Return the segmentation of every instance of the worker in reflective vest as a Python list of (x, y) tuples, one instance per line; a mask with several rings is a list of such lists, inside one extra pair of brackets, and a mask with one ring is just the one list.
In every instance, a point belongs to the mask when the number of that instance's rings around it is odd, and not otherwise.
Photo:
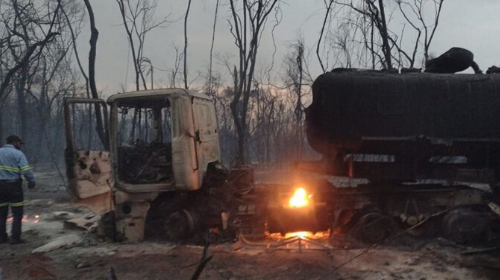
[(4, 243), (8, 241), (6, 229), (6, 224), (9, 206), (12, 212), (13, 220), (11, 234), (10, 244), (16, 244), (23, 243), (21, 236), (21, 232), (23, 212), (24, 198), (22, 186), (22, 175), (28, 182), (28, 188), (32, 189), (36, 186), (35, 179), (24, 153), (19, 150), (23, 144), (22, 138), (15, 135), (7, 136), (7, 144), (0, 148), (0, 243)]

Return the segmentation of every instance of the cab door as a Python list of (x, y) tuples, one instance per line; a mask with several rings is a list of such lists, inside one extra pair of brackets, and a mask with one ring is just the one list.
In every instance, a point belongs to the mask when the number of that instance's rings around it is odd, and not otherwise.
[(213, 162), (220, 161), (220, 152), (218, 131), (218, 127), (214, 104), (211, 100), (199, 98), (194, 98), (193, 103), (193, 109), (195, 124), (195, 131), (197, 143), (196, 143), (198, 154), (198, 161), (200, 162), (202, 170), (202, 176), (205, 174), (208, 163)]
[(103, 214), (114, 210), (114, 204), (112, 194), (112, 187), (114, 182), (111, 170), (111, 158), (109, 150), (109, 142), (108, 115), (107, 106), (104, 100), (98, 99), (70, 98), (64, 98), (64, 110), (66, 141), (65, 158), (67, 181), (67, 188), (71, 199), (75, 204), (87, 207), (96, 214)]

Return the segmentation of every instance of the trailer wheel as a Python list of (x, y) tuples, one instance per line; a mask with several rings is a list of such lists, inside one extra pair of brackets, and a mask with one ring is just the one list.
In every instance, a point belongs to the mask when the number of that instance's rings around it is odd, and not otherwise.
[(386, 215), (381, 212), (369, 212), (371, 213), (364, 214), (359, 220), (355, 229), (356, 236), (365, 242), (374, 244), (375, 243), (379, 243), (385, 240), (390, 234), (393, 230), (393, 223), (390, 217)]
[(464, 208), (458, 208), (447, 213), (442, 222), (443, 236), (451, 241), (462, 244), (480, 244), (489, 241), (491, 238), (491, 229), (489, 223), (489, 216), (482, 212)]

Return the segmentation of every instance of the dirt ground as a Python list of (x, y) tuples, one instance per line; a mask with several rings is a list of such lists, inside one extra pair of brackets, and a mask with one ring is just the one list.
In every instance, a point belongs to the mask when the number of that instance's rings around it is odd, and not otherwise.
[[(405, 239), (400, 243), (376, 246), (343, 242), (327, 243), (325, 239), (316, 239), (328, 249), (303, 240), (279, 247), (274, 243), (237, 242), (210, 246), (206, 256), (212, 256), (197, 279), (419, 279), (500, 279), (500, 252), (462, 254), (470, 248), (453, 245), (438, 239), (428, 240)], [(28, 242), (20, 245), (0, 244), (0, 255), (1, 279), (112, 279), (112, 273), (119, 279), (191, 279), (204, 253), (203, 246), (148, 242), (138, 244), (120, 243), (106, 243), (93, 233), (82, 229), (64, 227), (65, 220), (86, 215), (87, 211), (70, 205), (63, 185), (58, 178), (57, 172), (46, 172), (38, 174), (38, 189), (24, 193), (29, 204), (25, 207), (26, 218), (23, 223), (23, 238)]]

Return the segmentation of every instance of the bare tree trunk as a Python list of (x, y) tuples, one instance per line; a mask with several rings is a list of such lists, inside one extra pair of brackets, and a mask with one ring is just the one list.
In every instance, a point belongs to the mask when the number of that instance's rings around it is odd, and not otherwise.
[(234, 93), (233, 99), (230, 105), (231, 110), (235, 124), (238, 140), (238, 148), (236, 160), (236, 164), (243, 164), (246, 162), (245, 149), (245, 144), (248, 131), (248, 119), (247, 117), (250, 94), (255, 68), (258, 48), (263, 31), (269, 15), (275, 8), (280, 0), (241, 0), (242, 7), (241, 11), (242, 15), (238, 14), (240, 10), (236, 8), (236, 0), (230, 0), (230, 7), (232, 16), (231, 31), (236, 41), (236, 45), (239, 50), (239, 66), (233, 72), (233, 78), (235, 82)]
[(135, 74), (135, 80), (136, 90), (139, 91), (141, 86), (141, 81), (144, 89), (147, 89), (147, 85), (142, 64), (147, 62), (152, 67), (152, 62), (144, 56), (144, 47), (147, 33), (158, 27), (164, 26), (164, 24), (168, 22), (168, 15), (159, 21), (157, 21), (153, 18), (156, 9), (158, 0), (116, 0), (119, 7), (120, 12), (124, 28), (126, 32), (129, 45), (131, 51)]
[[(126, 14), (125, 5), (123, 1), (124, 0), (117, 0), (117, 2), (119, 6), (122, 18), (128, 37), (129, 41), (129, 45), (131, 49), (132, 58), (134, 66), (135, 73), (135, 77), (136, 91), (140, 90), (139, 75), (138, 62), (137, 64), (138, 59), (136, 56), (136, 52), (135, 47), (132, 36), (132, 32), (129, 30), (126, 18)], [(89, 0), (85, 0), (86, 2)]]
[(71, 23), (67, 14), (65, 10), (63, 8), (62, 11), (65, 17), (69, 29), (71, 34), (72, 40), (73, 51), (75, 52), (75, 56), (77, 63), (78, 66), (83, 77), (85, 81), (85, 86), (87, 97), (87, 98), (91, 98), (90, 97), (89, 78), (88, 77), (84, 70), (83, 66), (82, 66), (76, 43), (76, 36)]
[(374, 27), (374, 23), (375, 22), (371, 21), (370, 36), (370, 50), (373, 50), (371, 51), (372, 65), (372, 69), (375, 70), (376, 68), (376, 56), (374, 51), (374, 35), (375, 31)]
[(23, 67), (28, 64), (33, 57), (32, 57), (38, 49), (38, 53), (35, 55), (38, 55), (41, 51), (40, 49), (46, 44), (50, 42), (55, 36), (60, 34), (55, 32), (50, 32), (43, 40), (32, 45), (28, 49), (24, 55), (21, 61), (11, 68), (3, 78), (3, 80), (0, 86), (0, 98), (3, 98), (7, 90), (11, 83), (11, 81), (16, 72), (20, 70)]
[(3, 121), (4, 103), (4, 99), (0, 98), (0, 140), (2, 144), (4, 140), (3, 125)]
[(27, 131), (27, 121), (26, 102), (25, 87), (29, 69), (27, 64), (22, 67), (22, 68), (19, 74), (19, 80), (17, 81), (16, 88), (18, 108), (19, 120), (19, 127), (20, 129), (19, 133), (24, 137), (28, 138)]
[[(89, 79), (81, 63), (81, 62), (76, 43), (76, 36), (69, 18), (68, 15), (64, 9), (62, 9), (62, 11), (64, 15), (70, 31), (72, 39), (73, 50), (75, 54), (76, 61), (82, 75), (85, 81), (85, 90), (87, 98), (91, 98), (91, 95), (89, 83)], [(88, 130), (88, 140), (87, 147), (91, 147), (91, 139), (92, 131)], [(89, 124), (92, 120), (91, 119), (91, 108), (88, 116), (88, 120)]]
[(383, 0), (379, 0), (379, 6), (381, 17), (381, 23), (382, 27), (380, 30), (381, 35), (383, 43), (384, 57), (385, 55), (386, 65), (388, 70), (392, 70), (391, 54), (391, 50), (388, 39), (388, 33), (386, 19), (385, 14), (385, 10), (383, 2)]
[(316, 48), (316, 54), (321, 67), (324, 74), (327, 71), (324, 65), (323, 64), (320, 54), (321, 40), (322, 42), (323, 34), (324, 34), (328, 18), (329, 18), (331, 10), (331, 8), (334, 2), (334, 0), (330, 0), (329, 4), (328, 4), (323, 23), (318, 41)]
[[(95, 63), (97, 43), (99, 33), (95, 25), (95, 22), (93, 10), (89, 0), (84, 0), (89, 16), (91, 31), (90, 45), (89, 58), (89, 69), (88, 71), (90, 88), (93, 98), (97, 99), (99, 98), (96, 86), (95, 77)], [(105, 149), (109, 149), (109, 142), (107, 138), (107, 135), (104, 129), (104, 122), (103, 117), (100, 109), (98, 103), (95, 106), (97, 124), (96, 125), (97, 133)]]
[(185, 89), (188, 89), (187, 72), (188, 72), (187, 67), (187, 49), (188, 45), (187, 26), (188, 17), (189, 13), (191, 4), (191, 0), (188, 1), (188, 6), (186, 12), (184, 20), (184, 72), (183, 70), (184, 76), (184, 83)]
[(298, 82), (296, 86), (297, 101), (295, 109), (296, 119), (296, 127), (298, 143), (297, 146), (297, 152), (296, 156), (300, 159), (302, 156), (303, 141), (302, 128), (303, 120), (302, 122), (303, 116), (303, 106), (301, 101), (302, 93), (303, 68), (304, 45), (302, 44), (298, 44), (298, 53), (296, 58), (299, 77), (298, 78)]
[(213, 53), (215, 38), (216, 26), (218, 14), (219, 4), (219, 0), (217, 0), (216, 5), (215, 13), (214, 17), (214, 21), (212, 31), (212, 35), (210, 51), (209, 64), (209, 85), (211, 95), (216, 93), (212, 92), (213, 76), (212, 72), (213, 62)]

